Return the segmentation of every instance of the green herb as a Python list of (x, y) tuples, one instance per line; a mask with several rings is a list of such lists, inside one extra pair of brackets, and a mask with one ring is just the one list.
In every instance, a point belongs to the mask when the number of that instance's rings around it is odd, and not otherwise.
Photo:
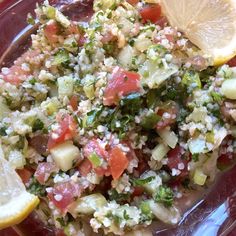
[(214, 91), (212, 91), (211, 94), (212, 97), (215, 102), (221, 102), (223, 98), (223, 96), (221, 94)]
[(151, 112), (151, 113), (143, 118), (141, 122), (141, 126), (145, 129), (147, 130), (152, 129), (154, 128), (157, 123), (161, 120), (161, 117), (155, 113), (153, 112)]
[(29, 81), (29, 83), (32, 85), (36, 85), (34, 84), (38, 81), (34, 78), (31, 78)]
[(140, 206), (140, 210), (141, 210), (143, 217), (142, 217), (143, 219), (141, 220), (145, 221), (150, 220), (154, 217), (153, 216), (149, 203), (145, 201), (144, 201), (142, 202), (141, 202)]
[(153, 90), (149, 90), (149, 93), (148, 91), (146, 99), (147, 105), (150, 108), (155, 108), (157, 105), (158, 100), (159, 102), (159, 98), (158, 98), (160, 94), (159, 90), (155, 89), (151, 89)]
[(129, 220), (130, 218), (130, 216), (128, 215), (126, 210), (125, 209), (123, 213), (123, 217), (125, 220)]
[(152, 176), (148, 177), (144, 179), (133, 179), (132, 182), (134, 186), (142, 186), (149, 183), (155, 179), (155, 176)]
[(194, 162), (198, 162), (199, 160), (199, 154), (197, 152), (196, 154), (192, 154), (192, 159)]
[(35, 20), (31, 14), (29, 13), (28, 12), (27, 19), (27, 23), (33, 25), (35, 24)]
[(91, 127), (89, 126), (93, 126), (96, 121), (97, 118), (99, 117), (103, 110), (101, 106), (100, 108), (93, 110), (87, 113), (86, 118), (86, 126)]
[(142, 105), (142, 101), (141, 96), (139, 93), (134, 93), (127, 96), (122, 99), (121, 98), (120, 105), (123, 113), (131, 114), (133, 115), (139, 111)]
[(95, 152), (91, 154), (90, 154), (88, 158), (92, 164), (94, 168), (96, 168), (102, 165), (102, 160)]
[(32, 129), (33, 132), (35, 132), (39, 130), (42, 130), (44, 128), (44, 124), (40, 119), (36, 119), (33, 124)]
[(54, 59), (52, 64), (55, 65), (66, 65), (69, 61), (69, 53), (64, 49), (59, 49), (59, 51), (54, 55)]
[(57, 220), (63, 228), (64, 227), (67, 225), (64, 219), (65, 218), (56, 218), (56, 222)]
[(36, 179), (35, 177), (32, 177), (30, 183), (29, 187), (27, 189), (29, 192), (40, 197), (42, 197), (46, 196), (46, 191), (45, 186), (41, 185)]
[(165, 204), (164, 205), (169, 207), (172, 206), (173, 202), (174, 194), (171, 188), (164, 186), (160, 186), (157, 193), (155, 197), (155, 201), (161, 203)]
[(0, 130), (0, 136), (6, 136), (8, 134), (6, 133), (7, 127), (1, 127)]
[(112, 202), (114, 200), (119, 203), (127, 202), (130, 198), (130, 194), (128, 193), (118, 193), (116, 189), (112, 189), (108, 192), (109, 196), (109, 198)]
[(197, 72), (190, 70), (191, 71), (187, 71), (184, 75), (181, 83), (185, 86), (186, 86), (189, 92), (190, 92), (195, 89), (197, 88), (201, 89), (202, 86), (199, 74)]
[(133, 47), (135, 42), (136, 41), (132, 38), (128, 40), (128, 44)]
[(105, 50), (108, 55), (113, 55), (114, 51), (115, 53), (116, 47), (116, 42), (112, 41), (112, 42), (107, 43), (103, 45), (103, 49)]

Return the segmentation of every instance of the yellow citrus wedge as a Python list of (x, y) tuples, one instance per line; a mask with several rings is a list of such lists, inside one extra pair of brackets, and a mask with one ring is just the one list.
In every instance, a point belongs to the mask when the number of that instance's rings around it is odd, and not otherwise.
[(173, 27), (176, 27), (188, 37), (190, 41), (200, 48), (204, 53), (212, 57), (215, 65), (219, 65), (226, 62), (236, 55), (236, 0), (160, 0), (161, 5), (164, 13)]
[(34, 195), (27, 192), (24, 185), (19, 177), (15, 171), (4, 157), (4, 154), (0, 145), (0, 229), (2, 229), (19, 223), (27, 217), (39, 203), (38, 197)]

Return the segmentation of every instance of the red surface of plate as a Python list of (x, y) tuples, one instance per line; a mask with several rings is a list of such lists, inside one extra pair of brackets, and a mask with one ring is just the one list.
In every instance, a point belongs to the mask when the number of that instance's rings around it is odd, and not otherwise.
[[(184, 216), (179, 225), (171, 229), (157, 230), (155, 231), (154, 235), (167, 236), (231, 236), (236, 235), (236, 167), (235, 167), (223, 174), (210, 190), (208, 195), (202, 199), (191, 209)], [(42, 2), (42, 0), (34, 1), (36, 0), (3, 0), (0, 4), (0, 67), (4, 65), (8, 65), (23, 52), (27, 41), (25, 35), (29, 35), (33, 31), (32, 26), (27, 26), (26, 19), (27, 12), (33, 13), (36, 3), (37, 2)], [(52, 236), (56, 235), (53, 229), (47, 227), (38, 220), (36, 215), (33, 212), (28, 218), (15, 228), (19, 232), (26, 236)], [(91, 1), (85, 1), (81, 4), (74, 4), (73, 0), (55, 0), (51, 3), (55, 4), (60, 8), (73, 5), (73, 7), (66, 11), (72, 18), (87, 18), (91, 13)], [(0, 236), (15, 236), (15, 233), (10, 229), (6, 230), (0, 231)]]

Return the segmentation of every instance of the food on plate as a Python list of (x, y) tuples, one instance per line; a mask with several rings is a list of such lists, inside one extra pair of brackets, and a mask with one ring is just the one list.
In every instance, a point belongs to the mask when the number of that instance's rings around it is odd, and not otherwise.
[[(152, 225), (157, 222), (173, 225), (178, 223), (188, 206), (183, 204), (193, 201), (189, 196), (197, 195), (211, 185), (220, 171), (230, 168), (235, 163), (236, 111), (236, 66), (234, 37), (235, 33), (235, 20), (233, 15), (236, 8), (233, 0), (223, 1), (178, 1), (95, 0), (93, 5), (94, 13), (89, 22), (72, 21), (61, 12), (46, 2), (36, 8), (36, 20), (29, 14), (28, 19), (29, 23), (39, 25), (37, 31), (31, 36), (32, 43), (27, 51), (14, 62), (12, 66), (1, 68), (0, 79), (0, 122), (1, 150), (0, 160), (2, 179), (1, 187), (8, 193), (7, 197), (2, 193), (0, 209), (8, 205), (11, 212), (0, 210), (0, 228), (18, 223), (40, 202), (35, 211), (43, 222), (56, 228), (66, 236), (89, 235), (93, 232), (102, 235), (152, 235)], [(181, 202), (189, 197), (189, 201)]]

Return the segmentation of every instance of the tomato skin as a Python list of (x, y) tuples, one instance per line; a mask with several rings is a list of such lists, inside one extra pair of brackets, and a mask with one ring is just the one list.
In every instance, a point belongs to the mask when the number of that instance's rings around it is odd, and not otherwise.
[(105, 87), (103, 103), (106, 107), (107, 106), (117, 105), (121, 97), (136, 92), (140, 92), (141, 88), (140, 81), (140, 76), (138, 73), (127, 71), (126, 71), (118, 66), (114, 68), (111, 78), (108, 82), (106, 89)]
[(17, 170), (17, 174), (19, 175), (22, 180), (24, 184), (28, 183), (32, 175), (33, 175), (32, 171), (28, 170), (30, 169), (25, 168), (23, 169), (19, 169)]
[(233, 143), (233, 138), (231, 136), (227, 136), (223, 141), (220, 147), (219, 154), (219, 158), (217, 160), (217, 166), (220, 170), (224, 170), (228, 168), (233, 165), (235, 161), (235, 157), (234, 150), (232, 150), (232, 151), (228, 149)]
[(235, 67), (236, 65), (236, 56), (234, 57), (230, 60), (226, 63), (231, 67)]
[(102, 146), (103, 144), (101, 140), (99, 139), (93, 139), (89, 141), (85, 146), (83, 150), (84, 154), (84, 156), (88, 158), (91, 154), (95, 153), (99, 156), (103, 158), (105, 160), (109, 159), (108, 158), (108, 153)]
[(168, 160), (167, 165), (170, 169), (179, 169), (178, 166), (178, 165), (183, 163), (184, 165), (184, 169), (179, 171), (181, 171), (181, 176), (185, 176), (188, 173), (187, 168), (188, 160), (187, 160), (181, 157), (183, 157), (184, 149), (182, 147), (178, 146), (176, 146), (176, 147), (168, 152), (167, 156)]
[[(83, 189), (78, 185), (72, 182), (72, 181), (68, 181), (66, 182), (60, 183), (54, 186), (48, 193), (48, 197), (53, 203), (56, 207), (63, 211), (66, 211), (67, 207), (73, 202), (74, 202), (75, 198), (80, 196)], [(56, 198), (59, 197), (59, 199)]]
[(144, 192), (144, 191), (143, 187), (136, 186), (135, 188), (134, 186), (134, 192), (133, 190), (132, 196), (133, 198), (139, 196), (141, 196)]
[(78, 169), (81, 175), (85, 177), (89, 174), (87, 173), (90, 173), (92, 169), (92, 165), (90, 161), (87, 159), (84, 160), (79, 164)]
[(109, 160), (109, 164), (111, 172), (111, 174), (114, 180), (118, 179), (123, 173), (126, 168), (127, 168), (129, 163), (128, 158), (127, 158), (125, 153), (119, 148), (117, 147), (115, 147), (111, 150)]
[(54, 163), (44, 162), (43, 163), (39, 163), (36, 170), (34, 174), (35, 178), (37, 179), (40, 184), (45, 184), (45, 183), (53, 172), (57, 171), (57, 169)]
[(58, 35), (57, 35), (59, 32), (59, 26), (56, 21), (49, 21), (45, 26), (44, 30), (44, 34), (45, 36), (51, 44), (59, 42), (58, 41)]
[(140, 10), (140, 14), (142, 18), (144, 24), (145, 23), (146, 23), (150, 21), (150, 22), (155, 24), (156, 23), (161, 19), (161, 6), (158, 4), (150, 4), (145, 6)]
[(73, 111), (76, 111), (78, 108), (78, 97), (75, 95), (73, 95), (70, 100), (70, 106), (72, 107)]
[(76, 134), (76, 130), (77, 126), (72, 116), (66, 114), (63, 116), (58, 118), (59, 122), (59, 126), (58, 130), (52, 131), (49, 136), (48, 144), (47, 146), (49, 150), (56, 146), (56, 145), (68, 140), (72, 139)]
[(136, 5), (139, 1), (140, 0), (127, 0), (128, 3), (132, 5)]

